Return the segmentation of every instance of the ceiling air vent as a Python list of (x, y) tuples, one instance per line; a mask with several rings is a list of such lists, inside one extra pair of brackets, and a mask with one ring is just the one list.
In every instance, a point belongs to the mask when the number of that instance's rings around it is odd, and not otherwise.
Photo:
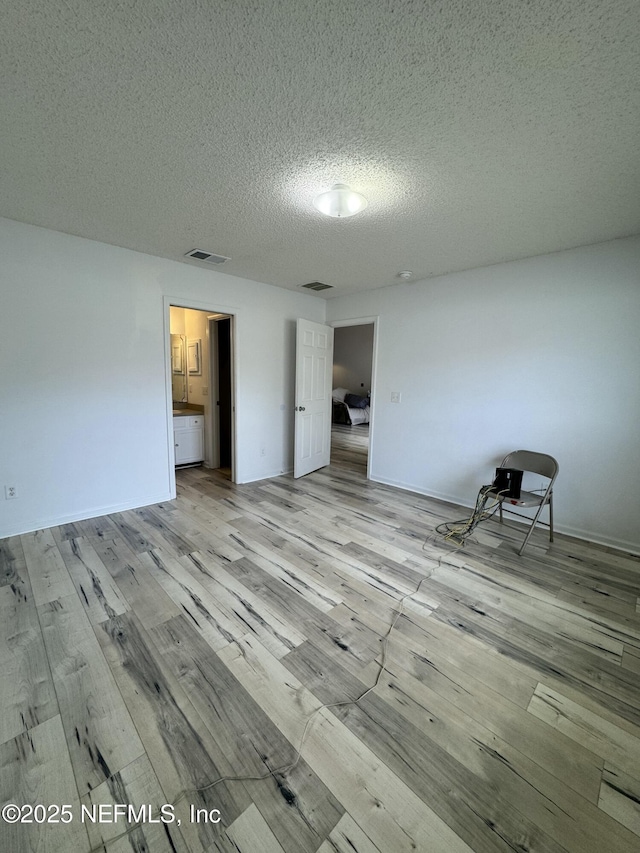
[(301, 285), (302, 288), (309, 289), (315, 291), (320, 291), (332, 288), (334, 286), (323, 283), (319, 281), (315, 281), (305, 284)]
[(216, 265), (220, 265), (223, 264), (231, 258), (198, 249), (194, 249), (186, 253), (185, 257), (189, 257), (197, 260)]

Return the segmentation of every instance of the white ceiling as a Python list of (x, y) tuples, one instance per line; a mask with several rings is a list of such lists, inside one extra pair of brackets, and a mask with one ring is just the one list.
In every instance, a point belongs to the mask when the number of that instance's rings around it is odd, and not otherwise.
[[(335, 286), (330, 296), (395, 284), (399, 270), (413, 270), (415, 279), (640, 233), (640, 3), (636, 0), (293, 0), (1, 0), (0, 215), (176, 260), (195, 247), (232, 257), (221, 271), (293, 289), (315, 279)], [(312, 198), (337, 182), (346, 182), (369, 198), (369, 208), (351, 220), (330, 220), (313, 209)]]

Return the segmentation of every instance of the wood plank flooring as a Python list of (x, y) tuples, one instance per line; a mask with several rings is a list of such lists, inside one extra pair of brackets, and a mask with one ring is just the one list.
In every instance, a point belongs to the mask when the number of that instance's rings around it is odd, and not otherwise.
[(490, 521), (457, 553), (433, 535), (436, 524), (469, 514), (458, 507), (366, 481), (367, 427), (335, 427), (331, 466), (297, 481), (288, 476), (237, 487), (222, 473), (195, 468), (179, 471), (177, 500), (0, 541), (0, 800), (3, 805), (68, 805), (71, 822), (42, 823), (42, 809), (21, 825), (0, 821), (0, 850), (81, 853), (100, 850), (193, 853), (457, 853), (631, 853), (640, 849), (640, 558), (560, 536), (550, 547), (544, 531), (536, 532), (522, 558), (516, 554), (524, 530)]

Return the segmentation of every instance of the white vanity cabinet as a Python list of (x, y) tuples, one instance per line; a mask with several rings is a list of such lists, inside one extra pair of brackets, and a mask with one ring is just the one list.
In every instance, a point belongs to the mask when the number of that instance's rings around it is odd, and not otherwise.
[(202, 462), (204, 458), (204, 421), (202, 415), (191, 415), (187, 416), (174, 416), (173, 421), (175, 456), (175, 466)]

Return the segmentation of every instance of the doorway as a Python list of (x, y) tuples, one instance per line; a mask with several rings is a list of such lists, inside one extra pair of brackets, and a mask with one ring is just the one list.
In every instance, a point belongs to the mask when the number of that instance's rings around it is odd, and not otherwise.
[[(167, 367), (168, 372), (167, 391), (168, 400), (169, 436), (175, 436), (176, 418), (188, 416), (191, 427), (200, 421), (203, 428), (200, 464), (207, 468), (221, 469), (227, 478), (235, 482), (236, 474), (235, 375), (234, 340), (234, 314), (189, 303), (177, 304), (177, 300), (165, 299), (167, 326), (166, 342), (168, 350)], [(175, 439), (170, 442), (169, 463), (172, 491), (175, 495), (175, 474), (176, 454)], [(183, 342), (185, 353), (182, 362), (176, 354), (179, 341)], [(176, 382), (176, 371), (181, 367), (184, 374), (182, 383)], [(176, 387), (181, 388), (181, 395), (176, 399)]]
[(373, 422), (373, 410), (377, 332), (377, 317), (334, 322), (334, 346), (332, 388), (336, 394), (333, 403), (331, 458), (332, 465), (354, 467), (362, 471), (368, 479), (371, 466), (371, 441)]

